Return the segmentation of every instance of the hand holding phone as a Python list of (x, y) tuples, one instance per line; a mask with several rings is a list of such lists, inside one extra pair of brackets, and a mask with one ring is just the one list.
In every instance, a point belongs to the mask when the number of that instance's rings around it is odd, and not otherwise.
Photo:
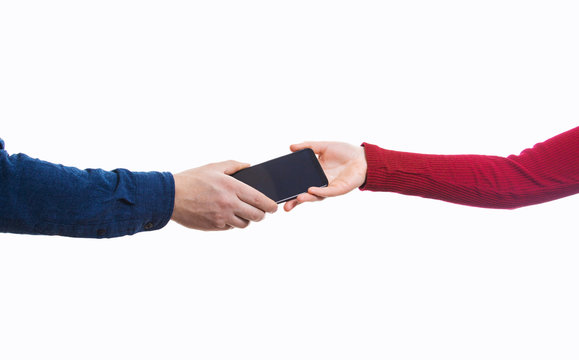
[(297, 199), (286, 202), (283, 210), (290, 211), (296, 206), (305, 202), (319, 201), (325, 198), (343, 195), (355, 189), (360, 187), (365, 183), (367, 174), (367, 164), (365, 150), (364, 146), (357, 146), (341, 142), (304, 142), (299, 144), (294, 144), (289, 147), (293, 151), (298, 151), (307, 148), (311, 148), (319, 158), (322, 168), (329, 180), (329, 185), (323, 188), (315, 187), (308, 189), (308, 193), (299, 195)]
[(231, 175), (235, 178), (253, 187), (279, 204), (295, 198), (300, 194), (306, 192), (311, 187), (324, 187), (328, 185), (328, 181), (316, 156), (313, 150), (308, 148), (247, 168), (241, 170)]

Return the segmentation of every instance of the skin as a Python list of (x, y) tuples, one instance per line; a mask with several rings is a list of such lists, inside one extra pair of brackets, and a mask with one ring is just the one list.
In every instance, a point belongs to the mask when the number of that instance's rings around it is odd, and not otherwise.
[(320, 163), (328, 179), (329, 184), (326, 188), (314, 187), (309, 188), (307, 193), (300, 194), (296, 199), (286, 202), (284, 206), (284, 210), (289, 212), (298, 205), (307, 202), (319, 201), (325, 198), (343, 195), (363, 185), (366, 179), (367, 165), (364, 148), (360, 146), (355, 146), (350, 144), (338, 142), (303, 142), (305, 143), (291, 145), (289, 149), (293, 152), (308, 148), (310, 148), (318, 155)]
[(233, 161), (227, 161), (207, 165), (197, 168), (188, 170), (174, 175), (175, 185), (175, 202), (172, 220), (188, 228), (209, 231), (227, 230), (233, 228), (246, 228), (252, 221), (257, 222), (262, 220), (266, 213), (274, 213), (277, 209), (277, 204), (272, 200), (253, 188), (235, 179), (230, 175), (250, 165)]

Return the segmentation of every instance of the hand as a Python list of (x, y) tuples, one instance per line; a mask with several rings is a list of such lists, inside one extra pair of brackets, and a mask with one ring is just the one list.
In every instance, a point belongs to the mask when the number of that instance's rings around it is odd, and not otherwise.
[(297, 198), (289, 201), (284, 205), (284, 209), (288, 211), (292, 210), (295, 206), (305, 202), (319, 201), (327, 197), (331, 197), (345, 194), (358, 187), (363, 185), (366, 178), (367, 166), (364, 148), (360, 146), (356, 146), (345, 143), (335, 142), (306, 142), (299, 144), (291, 145), (290, 148), (293, 152), (301, 150), (305, 148), (311, 148), (319, 157), (320, 163), (329, 181), (328, 187), (323, 188), (317, 187), (313, 187), (309, 188), (307, 193), (300, 194)]
[(228, 175), (230, 175), (250, 165), (232, 161), (226, 161), (188, 170), (174, 175), (175, 185), (175, 202), (172, 220), (186, 227), (201, 230), (226, 230), (234, 227), (241, 228), (247, 227), (251, 221), (259, 221), (264, 218), (266, 212), (272, 213), (277, 210), (277, 204), (272, 200), (253, 188)]

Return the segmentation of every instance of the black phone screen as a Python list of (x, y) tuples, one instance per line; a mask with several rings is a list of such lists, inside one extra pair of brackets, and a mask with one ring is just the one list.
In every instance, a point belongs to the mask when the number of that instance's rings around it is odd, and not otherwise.
[(327, 179), (322, 169), (314, 152), (310, 149), (305, 149), (250, 167), (240, 170), (231, 176), (253, 187), (277, 203), (281, 203), (295, 198), (301, 193), (307, 192), (308, 188), (313, 186), (318, 187), (323, 187), (328, 185)]

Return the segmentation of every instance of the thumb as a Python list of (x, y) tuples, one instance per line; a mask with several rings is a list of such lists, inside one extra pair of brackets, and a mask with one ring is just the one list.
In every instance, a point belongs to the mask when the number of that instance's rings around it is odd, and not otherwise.
[(225, 174), (230, 175), (250, 166), (250, 165), (251, 164), (238, 162), (233, 160), (223, 162), (219, 163), (216, 164), (219, 170), (224, 172)]
[(315, 153), (319, 155), (324, 152), (325, 152), (329, 144), (328, 142), (310, 141), (306, 141), (308, 142), (303, 142), (298, 144), (294, 144), (290, 145), (290, 149), (293, 153), (294, 152), (308, 148), (311, 148)]

